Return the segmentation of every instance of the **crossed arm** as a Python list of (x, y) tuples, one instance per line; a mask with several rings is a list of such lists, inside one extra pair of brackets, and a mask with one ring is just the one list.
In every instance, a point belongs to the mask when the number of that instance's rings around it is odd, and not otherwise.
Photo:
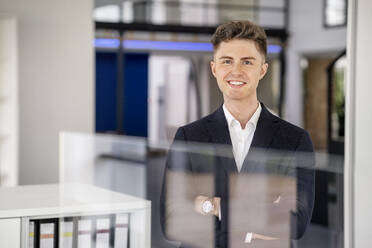
[[(208, 179), (198, 180), (194, 180), (195, 174), (192, 168), (189, 154), (184, 152), (170, 151), (168, 158), (164, 177), (161, 204), (162, 213), (161, 221), (164, 232), (167, 233), (165, 226), (168, 218), (176, 220), (174, 224), (181, 226), (189, 225), (193, 217), (201, 219), (201, 215), (203, 214), (201, 205), (208, 196), (213, 198), (215, 209), (212, 215), (217, 219), (223, 220), (224, 216), (220, 216), (222, 205), (221, 197), (213, 196), (213, 189), (206, 193), (205, 187), (198, 187), (197, 181), (203, 181), (207, 188), (214, 184), (213, 176)], [(277, 211), (278, 205), (282, 205), (289, 215), (287, 219), (291, 218), (290, 229), (288, 236), (292, 239), (298, 239), (303, 235), (310, 220), (312, 211), (314, 196), (314, 173), (312, 169), (314, 162), (312, 145), (309, 137), (305, 133), (301, 138), (294, 154), (295, 168), (295, 186), (291, 188), (297, 188), (297, 191), (293, 193), (288, 197), (279, 198), (279, 202), (275, 202), (277, 198), (271, 200), (261, 211), (267, 211), (269, 216)], [(244, 232), (251, 232), (251, 240), (275, 240), (281, 237), (274, 231), (269, 231), (270, 228), (264, 229), (260, 228), (256, 229), (248, 225)], [(177, 132), (175, 140), (186, 140), (182, 132)], [(169, 180), (169, 174), (180, 174), (180, 178), (173, 180)], [(180, 190), (174, 188), (174, 184), (177, 185), (183, 184), (185, 190)], [(240, 205), (247, 205), (248, 212), (254, 212), (249, 206), (252, 202), (246, 202)], [(195, 231), (200, 230), (202, 225), (195, 222)], [(206, 221), (209, 225), (214, 226), (214, 221)], [(229, 204), (230, 211), (232, 208), (232, 200)], [(244, 212), (242, 217), (241, 215), (239, 219), (245, 219)], [(184, 203), (179, 202), (181, 198), (184, 198)], [(308, 154), (304, 158), (303, 153)], [(184, 218), (184, 216), (190, 216), (190, 218)], [(182, 239), (182, 232), (179, 237)], [(251, 221), (248, 217), (247, 222)], [(240, 240), (244, 240), (243, 236)]]

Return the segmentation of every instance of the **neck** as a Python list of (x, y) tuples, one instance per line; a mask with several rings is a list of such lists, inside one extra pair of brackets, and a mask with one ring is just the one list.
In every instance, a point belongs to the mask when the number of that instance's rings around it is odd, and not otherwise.
[(246, 101), (229, 100), (225, 99), (224, 102), (225, 106), (236, 120), (238, 120), (242, 128), (244, 129), (247, 123), (251, 118), (257, 109), (259, 103), (256, 96), (255, 98), (244, 100)]

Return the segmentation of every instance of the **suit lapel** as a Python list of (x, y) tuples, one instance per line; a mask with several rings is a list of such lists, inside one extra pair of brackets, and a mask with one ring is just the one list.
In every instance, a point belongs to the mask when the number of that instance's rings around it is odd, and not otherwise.
[[(222, 106), (214, 112), (207, 120), (207, 129), (209, 133), (210, 141), (212, 143), (217, 144), (216, 148), (226, 156), (219, 156), (221, 159), (221, 163), (227, 172), (237, 172), (237, 168), (235, 162), (232, 150), (232, 144), (227, 122), (224, 114)], [(218, 146), (219, 143), (222, 146)]]
[(243, 166), (241, 171), (248, 172), (246, 171), (256, 170), (255, 166), (251, 166), (251, 164), (257, 164), (256, 162), (261, 160), (254, 155), (262, 156), (267, 150), (270, 146), (275, 135), (278, 130), (279, 125), (277, 125), (278, 121), (266, 108), (261, 102), (262, 109), (256, 128), (252, 142), (248, 153), (244, 161)]
[(207, 127), (212, 143), (232, 145), (231, 144), (231, 140), (230, 136), (226, 119), (224, 115), (223, 109), (222, 106), (214, 112), (207, 120)]
[[(259, 151), (257, 154), (262, 156), (264, 151), (268, 149), (279, 127), (277, 118), (267, 110), (267, 109), (261, 102), (262, 109), (256, 128), (250, 149), (244, 161), (241, 172), (245, 172), (254, 170), (256, 166), (251, 166), (252, 162), (259, 160), (255, 155), (255, 151)], [(229, 145), (231, 149), (224, 149), (223, 154), (227, 154), (227, 156), (221, 156), (222, 164), (227, 172), (238, 172), (232, 150), (232, 145), (227, 122), (223, 110), (222, 106), (214, 112), (207, 120), (207, 128), (210, 139), (210, 143), (225, 145)], [(221, 146), (222, 150), (225, 146)]]
[(261, 115), (260, 115), (255, 132), (252, 142), (251, 147), (262, 148), (268, 148), (273, 138), (275, 133), (277, 132), (278, 125), (276, 125), (278, 122), (271, 113), (267, 110), (265, 106), (261, 103), (262, 107)]

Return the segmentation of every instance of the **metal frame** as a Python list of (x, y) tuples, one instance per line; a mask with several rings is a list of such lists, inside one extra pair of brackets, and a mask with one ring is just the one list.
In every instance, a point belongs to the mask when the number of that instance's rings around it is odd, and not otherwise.
[[(179, 33), (200, 34), (212, 34), (216, 31), (216, 26), (202, 26), (180, 25), (168, 24), (162, 25), (139, 22), (127, 23), (120, 22), (116, 23), (108, 22), (95, 22), (95, 26), (96, 30), (104, 29), (108, 29), (125, 32), (126, 31), (138, 31), (161, 32)], [(286, 29), (267, 28), (265, 31), (268, 37), (280, 38), (282, 40), (286, 40), (288, 36), (288, 33)]]
[[(257, 0), (253, 0), (253, 4), (247, 5), (249, 4), (240, 4), (218, 3), (220, 2), (214, 3), (210, 3), (205, 1), (203, 2), (195, 2), (197, 1), (191, 2), (184, 1), (166, 0), (160, 2), (152, 0), (125, 0), (122, 2), (132, 2), (134, 8), (139, 6), (144, 7), (145, 11), (149, 11), (152, 5), (161, 4), (170, 7), (179, 7), (181, 3), (183, 6), (195, 8), (202, 8), (205, 12), (205, 17), (208, 17), (208, 13), (205, 10), (213, 8), (215, 9), (234, 10), (238, 10), (247, 12), (250, 11), (255, 14), (261, 11), (268, 12), (283, 12), (284, 16), (284, 19), (286, 19), (288, 15), (288, 1), (286, 0), (284, 2), (284, 7), (260, 6), (257, 5)], [(289, 24), (284, 21), (284, 24)]]
[(357, 18), (358, 0), (353, 1), (348, 1), (348, 11), (347, 20), (348, 24), (347, 33), (347, 68), (345, 88), (345, 116), (349, 116), (345, 120), (345, 151), (344, 174), (344, 231), (345, 235), (344, 237), (345, 241), (344, 242), (345, 248), (352, 248), (355, 244), (355, 210), (354, 206), (355, 198), (355, 151), (355, 123), (356, 95), (355, 90), (356, 66), (357, 24), (358, 16)]
[(124, 91), (124, 82), (123, 84), (124, 78), (124, 62), (125, 64), (124, 57), (123, 41), (122, 39), (124, 32), (123, 30), (119, 30), (119, 47), (117, 53), (117, 125), (116, 129), (118, 134), (124, 134), (124, 118), (123, 120), (124, 112), (123, 114), (124, 109), (123, 105)]
[(179, 7), (179, 4), (182, 4), (188, 6), (196, 7), (211, 8), (211, 7), (218, 8), (234, 10), (247, 10), (260, 11), (258, 10), (270, 11), (274, 12), (278, 11), (286, 10), (286, 7), (282, 7), (260, 6), (255, 5), (257, 4), (250, 5), (234, 4), (220, 3), (198, 2), (188, 2), (169, 0), (161, 1), (139, 1), (133, 0), (135, 1), (128, 1), (128, 0), (124, 2), (133, 2), (134, 5), (142, 5), (163, 4), (169, 6), (174, 6)]

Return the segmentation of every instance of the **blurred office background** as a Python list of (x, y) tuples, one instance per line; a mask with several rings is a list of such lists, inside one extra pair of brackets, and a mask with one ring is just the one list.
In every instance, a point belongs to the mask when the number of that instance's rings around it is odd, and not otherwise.
[[(317, 153), (317, 167), (327, 169), (316, 171), (316, 200), (312, 222), (316, 228), (312, 230), (322, 235), (336, 247), (344, 247), (344, 207), (350, 203), (344, 199), (345, 189), (345, 175), (344, 164), (346, 123), (353, 123), (353, 127), (357, 126), (357, 120), (363, 120), (362, 109), (368, 109), (362, 103), (368, 96), (358, 98), (360, 102), (350, 103), (352, 116), (347, 116), (345, 110), (347, 94), (355, 91), (351, 89), (347, 92), (345, 72), (351, 69), (346, 58), (347, 32), (352, 33), (350, 25), (347, 21), (348, 6), (355, 6), (346, 0), (170, 0), (104, 0), (10, 1), (0, 0), (0, 185), (5, 186), (32, 184), (57, 183), (60, 178), (59, 164), (61, 157), (60, 132), (65, 131), (133, 136), (145, 138), (148, 146), (172, 140), (177, 127), (198, 119), (214, 111), (223, 101), (210, 70), (209, 62), (212, 57), (212, 47), (209, 40), (217, 25), (227, 20), (242, 19), (250, 20), (264, 27), (267, 33), (269, 42), (268, 56), (269, 72), (261, 82), (258, 91), (259, 98), (273, 113), (309, 131)], [(128, 192), (156, 201), (159, 191), (138, 189)], [(351, 150), (365, 143), (349, 138)], [(363, 0), (354, 11), (362, 11), (362, 6), (371, 7), (367, 0)], [(366, 92), (371, 87), (362, 83), (357, 92)], [(353, 112), (356, 106), (361, 107), (359, 112)], [(153, 173), (161, 175), (160, 167)], [(152, 183), (160, 186), (160, 179)], [(162, 151), (156, 150), (156, 154), (164, 155)]]

